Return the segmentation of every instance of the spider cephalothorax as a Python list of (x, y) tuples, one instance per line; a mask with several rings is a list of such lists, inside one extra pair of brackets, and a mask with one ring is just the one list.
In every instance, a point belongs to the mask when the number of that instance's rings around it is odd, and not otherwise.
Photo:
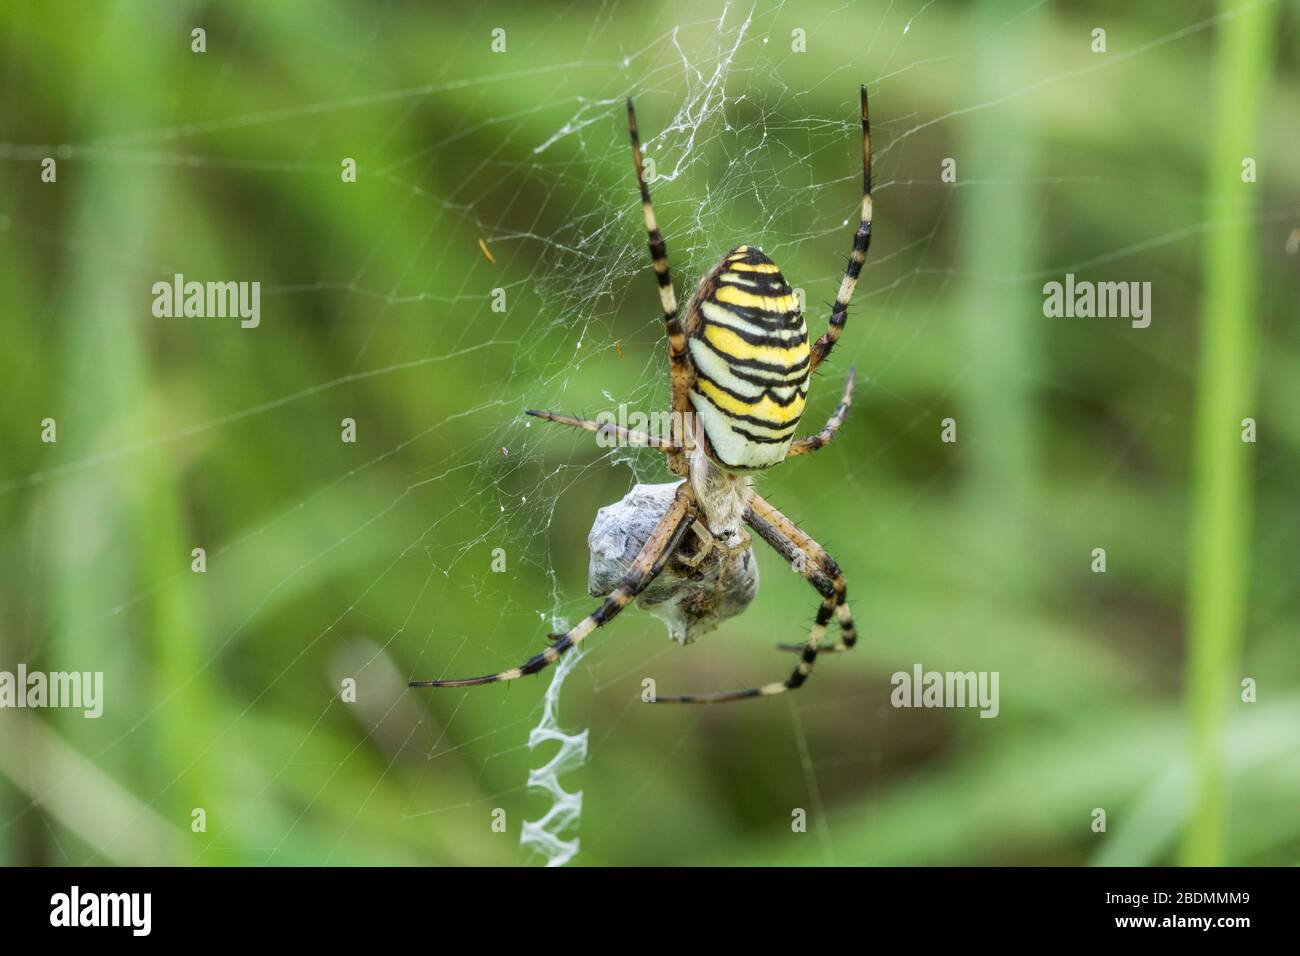
[[(669, 561), (693, 561), (700, 545), (730, 549), (749, 546), (745, 525), (780, 553), (823, 597), (807, 642), (780, 646), (801, 656), (795, 669), (785, 680), (743, 690), (655, 698), (655, 702), (708, 703), (779, 694), (803, 685), (819, 653), (847, 651), (857, 637), (846, 600), (846, 584), (835, 562), (816, 542), (753, 490), (751, 476), (790, 457), (818, 450), (833, 439), (850, 405), (854, 376), (849, 370), (841, 402), (820, 434), (797, 439), (793, 435), (804, 409), (811, 375), (829, 355), (841, 333), (872, 234), (871, 159), (867, 90), (861, 87), (863, 174), (861, 215), (849, 260), (825, 333), (810, 346), (804, 318), (792, 290), (775, 264), (753, 245), (737, 245), (703, 278), (688, 303), (684, 322), (679, 318), (665, 244), (657, 225), (643, 168), (632, 100), (627, 103), (633, 155), (668, 342), (674, 419), (686, 425), (668, 439), (610, 424), (548, 412), (530, 411), (535, 417), (610, 435), (627, 444), (653, 447), (665, 452), (669, 469), (682, 478), (673, 499), (618, 584), (594, 612), (564, 634), (551, 635), (554, 644), (516, 668), (475, 678), (410, 682), (412, 686), (437, 687), (469, 686), (510, 680), (542, 670), (619, 613), (659, 575)], [(825, 645), (822, 640), (833, 617), (840, 627), (840, 641)], [(689, 531), (699, 540), (689, 548), (682, 545)]]

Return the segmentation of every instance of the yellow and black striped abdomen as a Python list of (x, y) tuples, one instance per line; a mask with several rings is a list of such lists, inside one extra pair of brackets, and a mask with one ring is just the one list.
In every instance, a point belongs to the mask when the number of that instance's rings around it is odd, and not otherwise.
[(763, 469), (784, 459), (805, 406), (809, 373), (809, 349), (806, 325), (793, 292), (775, 264), (754, 246), (741, 246), (726, 255), (698, 287), (687, 312), (687, 336), (695, 378), (690, 397), (714, 459), (726, 467), (738, 470)]

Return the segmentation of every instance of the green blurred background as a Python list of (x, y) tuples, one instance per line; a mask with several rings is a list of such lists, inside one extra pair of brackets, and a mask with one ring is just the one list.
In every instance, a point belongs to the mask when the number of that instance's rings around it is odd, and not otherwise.
[[(858, 173), (857, 84), (870, 83), (876, 158), (876, 238), (841, 346), (814, 388), (805, 430), (826, 419), (850, 364), (860, 370), (856, 404), (835, 445), (762, 476), (759, 488), (825, 545), (845, 570), (862, 643), (788, 698), (705, 709), (644, 708), (637, 700), (644, 675), (672, 693), (776, 680), (791, 664), (771, 644), (804, 637), (817, 598), (772, 552), (760, 552), (763, 587), (750, 611), (684, 650), (641, 610), (599, 633), (563, 690), (561, 723), (590, 733), (590, 760), (561, 783), (584, 794), (579, 863), (1293, 864), (1300, 853), (1299, 337), (1300, 93), (1296, 3), (995, 2), (458, 4), (241, 2), (4, 4), (0, 64), (0, 322), (0, 668), (105, 671), (105, 715), (0, 710), (0, 863), (523, 864), (518, 828), (550, 805), (525, 782), (551, 752), (526, 746), (549, 677), (465, 691), (407, 691), (405, 680), (509, 667), (540, 649), (551, 626), (588, 612), (586, 535), (597, 508), (667, 474), (653, 452), (598, 449), (588, 435), (521, 420), (526, 407), (581, 413), (666, 407), (666, 360), (625, 138), (622, 96), (635, 95), (680, 296), (733, 244), (758, 243), (807, 294), (812, 333), (822, 328), (851, 239)], [(154, 318), (151, 285), (180, 272), (190, 279), (262, 282), (261, 328), (243, 331), (234, 320)], [(1041, 285), (1065, 275), (1153, 283), (1151, 328), (1120, 320), (1043, 318)], [(1000, 672), (1001, 714), (891, 708), (890, 674), (924, 668)], [(1258, 420), (1259, 442), (1239, 441), (1245, 416)], [(207, 549), (207, 573), (190, 572), (192, 548)], [(938, 440), (945, 417), (958, 421), (957, 444)], [(45, 417), (57, 419), (57, 444), (39, 441)], [(342, 158), (357, 160), (357, 183), (341, 182)], [(40, 181), (44, 157), (57, 158), (57, 182)], [(1244, 156), (1257, 160), (1257, 182), (1241, 182)], [(957, 160), (957, 183), (940, 181), (943, 159)], [(206, 53), (191, 52), (192, 28), (206, 29)]]

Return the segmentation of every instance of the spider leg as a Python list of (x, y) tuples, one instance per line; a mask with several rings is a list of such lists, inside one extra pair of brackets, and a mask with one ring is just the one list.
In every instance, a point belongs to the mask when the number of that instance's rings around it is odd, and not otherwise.
[(526, 414), (548, 421), (579, 428), (604, 436), (612, 436), (622, 444), (657, 448), (669, 452), (680, 450), (678, 446), (669, 440), (643, 432), (626, 428), (613, 422), (601, 422), (577, 418), (554, 412), (538, 410), (527, 410)]
[[(668, 262), (666, 244), (658, 227), (645, 177), (637, 126), (633, 103), (630, 96), (627, 100), (628, 123), (635, 169), (641, 198), (650, 254), (658, 285), (665, 329), (668, 338), (672, 395), (672, 409), (679, 422), (685, 422), (690, 410), (688, 391), (690, 383), (690, 367), (688, 363), (686, 335), (678, 314), (678, 308)], [(689, 471), (683, 450), (675, 449), (668, 452), (669, 464), (674, 473), (685, 476)], [(688, 438), (684, 434), (678, 439), (684, 444)]]
[[(785, 680), (748, 689), (674, 696), (656, 696), (655, 703), (715, 703), (775, 695), (800, 688), (811, 674), (819, 652), (848, 651), (856, 641), (856, 634), (846, 600), (846, 584), (834, 561), (812, 538), (800, 531), (794, 523), (759, 495), (754, 494), (745, 515), (746, 523), (799, 571), (823, 597), (806, 644), (793, 646), (801, 655), (797, 666)], [(823, 647), (822, 640), (832, 617), (838, 618), (843, 638), (836, 644)]]
[[(853, 649), (858, 639), (846, 598), (847, 585), (837, 563), (815, 540), (798, 528), (794, 522), (761, 497), (754, 495), (746, 519), (758, 534), (802, 574), (826, 601), (833, 601), (833, 611), (840, 628), (841, 639), (833, 644), (817, 643), (816, 653), (840, 653)], [(777, 649), (805, 653), (812, 642), (804, 644), (779, 644)]]
[(856, 374), (856, 370), (850, 367), (841, 400), (824, 428), (818, 434), (801, 438), (792, 442), (786, 457), (814, 452), (824, 447), (832, 441), (845, 418), (850, 407)]
[(465, 687), (518, 679), (523, 676), (536, 673), (553, 663), (563, 654), (613, 618), (657, 577), (695, 520), (692, 493), (687, 482), (682, 482), (671, 504), (632, 562), (628, 571), (617, 586), (605, 599), (601, 606), (564, 634), (552, 645), (515, 668), (479, 677), (441, 680), (413, 680), (407, 683), (411, 687)]
[(871, 147), (867, 88), (864, 84), (861, 88), (861, 120), (863, 136), (863, 189), (860, 224), (855, 234), (852, 250), (832, 312), (827, 332), (818, 339), (811, 349), (810, 371), (815, 370), (830, 353), (839, 338), (846, 320), (847, 309), (853, 295), (870, 243), (872, 219), (871, 171)]

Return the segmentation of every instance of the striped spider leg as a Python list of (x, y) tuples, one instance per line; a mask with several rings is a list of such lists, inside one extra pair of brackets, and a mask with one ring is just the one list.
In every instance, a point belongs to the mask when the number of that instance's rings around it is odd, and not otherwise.
[(626, 428), (613, 422), (599, 422), (594, 420), (582, 419), (554, 412), (535, 410), (528, 410), (526, 414), (548, 421), (593, 432), (602, 437), (615, 439), (622, 445), (657, 448), (670, 453), (680, 450), (679, 446), (667, 439), (640, 431)]
[(841, 400), (827, 423), (819, 433), (797, 439), (792, 443), (785, 457), (807, 454), (817, 451), (829, 444), (835, 437), (846, 416), (851, 404), (857, 369), (851, 367), (848, 372)]
[(684, 425), (690, 417), (689, 389), (692, 375), (687, 352), (687, 337), (678, 314), (678, 308), (667, 257), (667, 247), (657, 224), (645, 175), (633, 102), (630, 97), (626, 100), (632, 154), (642, 205), (649, 250), (658, 286), (666, 334), (668, 338), (671, 382), (671, 411), (683, 434), (676, 436), (683, 448), (668, 450), (668, 465), (674, 474), (685, 476), (689, 471), (687, 456), (690, 441), (689, 430)]
[(541, 671), (615, 617), (658, 576), (696, 520), (693, 493), (688, 482), (682, 482), (669, 507), (632, 562), (620, 583), (604, 600), (600, 607), (562, 635), (551, 635), (555, 643), (517, 667), (491, 674), (471, 678), (436, 680), (412, 680), (407, 685), (411, 687), (465, 687), (513, 680)]
[[(800, 688), (810, 675), (819, 653), (844, 652), (856, 644), (856, 633), (846, 598), (846, 583), (835, 562), (816, 541), (799, 529), (794, 522), (754, 492), (751, 496), (744, 520), (756, 533), (803, 575), (823, 597), (807, 642), (799, 645), (778, 645), (780, 649), (798, 651), (801, 659), (786, 680), (740, 690), (656, 697), (654, 703), (710, 704), (777, 695)], [(842, 638), (834, 644), (824, 645), (822, 641), (832, 617), (837, 618)]]
[[(804, 532), (790, 519), (765, 500), (755, 495), (746, 520), (757, 533), (785, 558), (824, 597), (812, 634), (806, 644), (778, 644), (778, 649), (802, 653), (805, 659), (818, 653), (841, 653), (852, 649), (856, 645), (857, 635), (846, 599), (847, 585), (836, 562), (817, 542)], [(832, 644), (821, 643), (832, 613), (836, 618), (841, 634), (840, 640)]]
[(867, 87), (864, 83), (860, 90), (863, 143), (863, 193), (861, 203), (861, 221), (855, 235), (852, 249), (829, 322), (828, 330), (813, 345), (809, 370), (814, 370), (827, 358), (840, 336), (847, 317), (847, 310), (853, 295), (870, 244), (872, 220), (871, 146)]
[(667, 255), (667, 245), (658, 227), (645, 174), (633, 101), (627, 98), (628, 125), (635, 171), (641, 199), (649, 250), (658, 288), (668, 346), (671, 382), (671, 408), (678, 433), (669, 440), (616, 426), (545, 411), (529, 410), (527, 414), (547, 420), (618, 438), (628, 444), (659, 448), (667, 453), (669, 470), (683, 478), (690, 472), (687, 458), (690, 440), (688, 423), (692, 410), (688, 396), (692, 375), (687, 349), (687, 337), (681, 322)]

